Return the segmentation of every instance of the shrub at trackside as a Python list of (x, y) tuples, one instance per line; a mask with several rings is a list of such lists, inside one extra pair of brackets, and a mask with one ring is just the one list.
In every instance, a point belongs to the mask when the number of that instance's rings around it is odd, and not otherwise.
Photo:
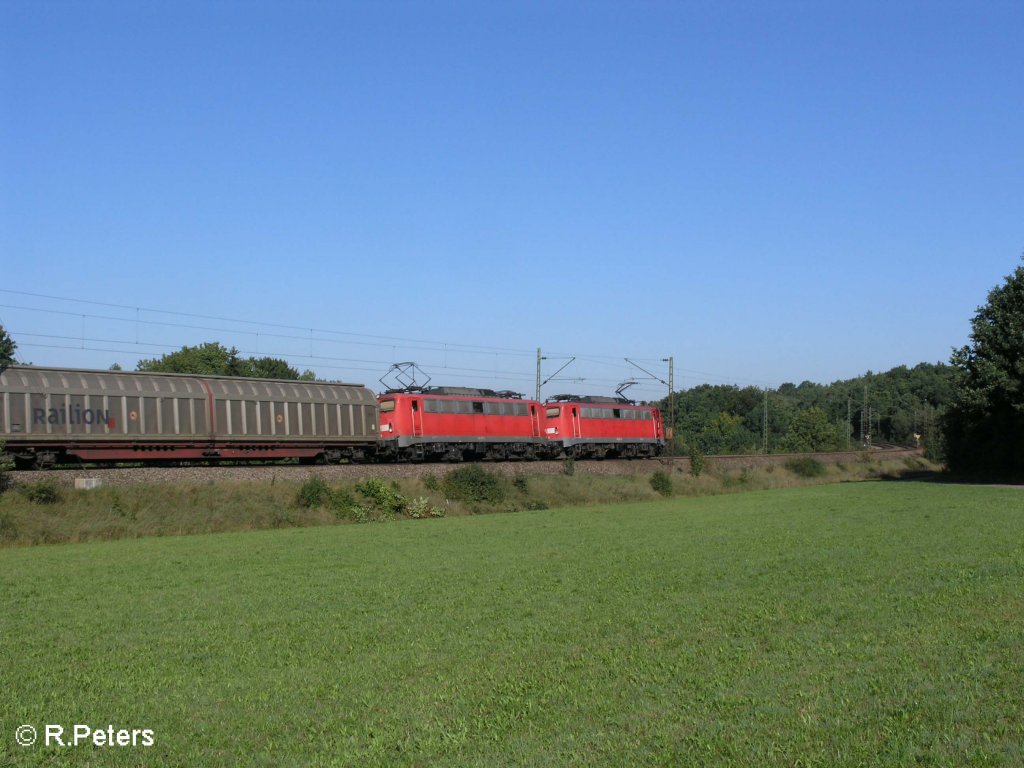
[(0, 441), (0, 494), (12, 487), (13, 483), (9, 471), (14, 465), (4, 461), (5, 451), (5, 445), (4, 441)]
[(451, 471), (446, 474), (442, 482), (442, 488), (447, 498), (472, 503), (482, 503), (499, 504), (506, 499), (506, 489), (505, 482), (498, 476), (477, 465), (469, 465)]
[(17, 490), (26, 498), (33, 503), (46, 505), (55, 504), (61, 500), (61, 492), (58, 484), (56, 480), (52, 478), (48, 478), (35, 482), (17, 486)]
[(673, 492), (673, 485), (671, 477), (666, 473), (662, 471), (655, 471), (650, 478), (650, 484), (653, 490), (665, 497), (671, 496)]
[(303, 482), (298, 491), (296, 500), (296, 504), (300, 507), (310, 509), (327, 506), (331, 502), (332, 491), (319, 475), (312, 475)]
[(694, 446), (689, 450), (690, 474), (695, 478), (699, 477), (704, 470), (706, 462), (706, 458), (704, 454), (698, 447)]
[(819, 461), (810, 457), (802, 457), (788, 460), (784, 463), (785, 468), (802, 478), (815, 478), (824, 476), (826, 473), (826, 467)]
[(434, 505), (425, 497), (409, 500), (398, 490), (397, 485), (372, 477), (355, 484), (353, 489), (342, 487), (330, 488), (318, 475), (312, 475), (301, 485), (296, 497), (296, 506), (307, 509), (325, 508), (330, 510), (337, 519), (364, 522), (393, 519), (404, 515), (414, 519), (445, 516), (444, 509)]
[(404, 496), (394, 487), (379, 479), (370, 478), (355, 485), (356, 491), (361, 494), (380, 515), (385, 518), (390, 518), (405, 512), (408, 503)]

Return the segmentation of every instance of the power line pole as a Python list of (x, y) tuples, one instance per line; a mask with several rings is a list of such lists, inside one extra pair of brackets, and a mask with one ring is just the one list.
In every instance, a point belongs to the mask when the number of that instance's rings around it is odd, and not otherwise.
[(764, 394), (763, 428), (763, 453), (768, 454), (768, 389), (765, 387)]
[(669, 397), (669, 406), (670, 426), (674, 433), (674, 359), (671, 355), (668, 359), (669, 369), (668, 385)]
[(539, 346), (537, 349), (536, 376), (536, 389), (535, 400), (540, 401), (542, 371), (541, 373), (542, 363), (542, 351)]
[(675, 405), (674, 400), (674, 358), (671, 356), (662, 360), (668, 363), (668, 379), (667, 383), (668, 393), (668, 424), (665, 428), (665, 436), (669, 447), (670, 455), (674, 448), (674, 427), (675, 423), (674, 416)]
[(868, 403), (868, 384), (864, 384), (864, 396), (862, 405), (861, 424), (861, 442), (865, 448), (870, 444), (871, 435), (870, 430), (870, 411)]
[(848, 394), (848, 401), (846, 427), (847, 425), (846, 436), (847, 449), (849, 450), (850, 448), (852, 432), (852, 399)]

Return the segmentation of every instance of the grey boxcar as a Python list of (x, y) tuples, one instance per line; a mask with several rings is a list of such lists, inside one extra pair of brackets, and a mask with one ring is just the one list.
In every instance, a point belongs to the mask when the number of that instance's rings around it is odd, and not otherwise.
[(241, 460), (297, 458), (301, 460), (360, 460), (374, 455), (378, 439), (378, 403), (372, 392), (363, 385), (169, 374), (116, 372), (11, 366), (0, 373), (0, 439), (6, 442), (6, 452), (20, 465), (46, 466), (67, 460), (100, 461), (177, 460)]

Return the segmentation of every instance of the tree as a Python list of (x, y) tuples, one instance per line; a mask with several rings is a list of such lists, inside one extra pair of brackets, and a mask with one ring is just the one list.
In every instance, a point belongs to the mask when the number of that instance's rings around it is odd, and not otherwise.
[(0, 326), (0, 371), (15, 362), (14, 354), (17, 348), (17, 344), (10, 336), (1, 324)]
[(725, 412), (721, 412), (713, 417), (699, 434), (696, 442), (702, 452), (709, 455), (749, 453), (756, 451), (757, 437), (746, 428), (741, 417)]
[(992, 289), (984, 306), (980, 307), (971, 322), (971, 343), (953, 352), (951, 362), (956, 371), (954, 399), (942, 422), (949, 466), (955, 472), (984, 476), (1024, 478), (1024, 266), (1018, 266), (1003, 284)]
[(140, 360), (135, 370), (148, 372), (185, 373), (207, 375), (239, 376), (244, 374), (237, 349), (233, 347), (229, 349), (216, 342), (210, 342), (195, 346), (184, 346), (179, 350), (156, 359)]
[(791, 421), (790, 426), (779, 447), (782, 452), (814, 452), (838, 450), (844, 447), (846, 441), (844, 428), (830, 422), (825, 411), (817, 407), (797, 412)]
[(248, 358), (249, 370), (245, 375), (262, 378), (285, 379), (295, 380), (300, 378), (299, 372), (287, 364), (284, 360), (268, 357)]
[(196, 346), (184, 346), (179, 350), (155, 359), (140, 360), (136, 367), (137, 371), (266, 378), (272, 378), (296, 380), (300, 378), (299, 372), (280, 359), (268, 357), (254, 358), (241, 358), (237, 349), (233, 347), (229, 349), (216, 342), (209, 342)]

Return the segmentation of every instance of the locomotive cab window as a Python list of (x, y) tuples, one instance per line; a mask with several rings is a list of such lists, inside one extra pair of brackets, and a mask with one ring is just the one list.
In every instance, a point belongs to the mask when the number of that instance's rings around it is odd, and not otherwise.
[(380, 402), (380, 411), (383, 413), (392, 412), (395, 410), (396, 404), (394, 400), (388, 400)]
[(556, 407), (551, 407), (546, 409), (546, 417), (551, 418), (557, 418), (560, 414), (560, 408)]

